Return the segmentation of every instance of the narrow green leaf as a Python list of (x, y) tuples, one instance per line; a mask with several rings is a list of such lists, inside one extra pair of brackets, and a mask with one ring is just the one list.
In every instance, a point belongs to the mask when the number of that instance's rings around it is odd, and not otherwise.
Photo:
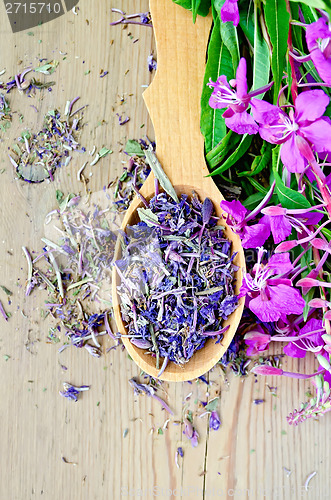
[[(300, 5), (305, 21), (310, 24), (310, 23), (315, 22), (318, 18), (318, 16), (315, 10), (311, 7), (303, 2), (301, 2)], [(292, 0), (295, 2), (296, 2), (296, 0)]]
[(259, 173), (271, 163), (272, 151), (272, 145), (268, 143), (264, 142), (261, 151), (261, 155), (255, 157), (252, 163), (251, 167), (251, 171), (237, 172), (238, 177), (251, 177), (256, 175)]
[(290, 188), (286, 187), (278, 173), (275, 170), (274, 173), (276, 184), (275, 189), (278, 196), (279, 201), (283, 208), (293, 209), (306, 208), (310, 208), (310, 204), (303, 194)]
[(197, 22), (196, 21), (196, 19), (201, 2), (201, 0), (192, 0), (192, 7), (193, 23)]
[(251, 2), (250, 5), (248, 9), (242, 10), (239, 11), (240, 17), (239, 25), (241, 28), (248, 41), (252, 48), (254, 45), (254, 35), (255, 31), (254, 18), (254, 14), (252, 4)]
[(217, 110), (213, 109), (209, 106), (209, 99), (213, 90), (207, 84), (209, 80), (216, 81), (219, 75), (224, 74), (229, 79), (234, 78), (234, 72), (230, 53), (221, 39), (220, 32), (220, 20), (216, 18), (213, 28), (208, 48), (207, 62), (206, 67), (201, 98), (201, 116), (200, 125), (201, 131), (205, 139), (205, 144), (206, 154), (210, 151), (223, 139), (226, 134), (225, 120), (222, 116), (224, 109)]
[(271, 64), (274, 80), (274, 104), (276, 104), (278, 95), (280, 89), (285, 63), (285, 56), (287, 49), (287, 44), (289, 29), (289, 13), (287, 12), (285, 0), (266, 0), (264, 9), (266, 25), (273, 49), (272, 54)]
[[(267, 43), (263, 37), (261, 31), (258, 19), (258, 9), (255, 3), (254, 6), (254, 22), (255, 26), (254, 35), (254, 45), (253, 68), (253, 91), (268, 84), (269, 83), (270, 67), (270, 60), (269, 49)], [(261, 94), (256, 98), (262, 99), (265, 94)]]
[[(240, 57), (239, 45), (237, 33), (237, 29), (232, 22), (225, 22), (224, 24), (221, 20), (220, 24), (220, 28), (221, 38), (231, 55), (233, 66), (235, 69), (238, 66)], [(214, 0), (213, 6), (217, 13), (220, 20), (220, 12), (222, 7), (226, 0)]]
[(212, 176), (223, 173), (223, 172), (227, 170), (239, 160), (248, 149), (252, 141), (253, 137), (252, 135), (245, 134), (242, 138), (242, 139), (239, 145), (236, 149), (226, 160), (223, 164), (210, 174), (208, 175)]
[(257, 181), (253, 178), (249, 177), (247, 179), (252, 185), (256, 190), (265, 195), (267, 194), (268, 190)]
[[(259, 192), (251, 195), (243, 201), (243, 204), (246, 209), (250, 211), (254, 210), (262, 200), (263, 199), (265, 195), (263, 193)], [(277, 198), (274, 194), (270, 201), (271, 204), (276, 204), (277, 202)]]
[(203, 16), (207, 16), (209, 12), (211, 4), (211, 0), (172, 0), (175, 4), (179, 5), (184, 8), (188, 10), (191, 10), (193, 15), (193, 22), (195, 22), (197, 14)]
[[(302, 39), (304, 32), (303, 28), (301, 26), (293, 25), (291, 26), (292, 36), (292, 40), (293, 46), (297, 49), (302, 53), (304, 51), (303, 46)], [(297, 20), (299, 19), (299, 4), (296, 2), (291, 2), (290, 4), (291, 14), (291, 18)]]
[(162, 168), (162, 167), (155, 154), (152, 150), (146, 150), (145, 153), (146, 161), (150, 166), (155, 176), (158, 180), (165, 191), (172, 197), (174, 201), (178, 203), (179, 201), (178, 197), (169, 179)]
[(137, 209), (139, 217), (141, 221), (146, 223), (147, 225), (151, 227), (155, 227), (155, 223), (158, 224), (158, 218), (156, 214), (151, 211), (153, 210), (149, 209), (139, 208)]
[(317, 9), (321, 9), (331, 14), (331, 11), (330, 0), (291, 0), (294, 2), (299, 2), (303, 5), (307, 5), (310, 10), (313, 8)]
[(223, 139), (206, 155), (206, 159), (208, 164), (211, 169), (215, 168), (226, 156), (231, 148), (233, 148), (240, 141), (241, 137), (240, 135), (236, 134), (230, 129)]

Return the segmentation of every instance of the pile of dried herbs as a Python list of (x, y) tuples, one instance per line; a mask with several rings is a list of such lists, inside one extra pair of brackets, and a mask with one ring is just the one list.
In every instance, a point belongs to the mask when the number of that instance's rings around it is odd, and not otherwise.
[(71, 158), (71, 154), (79, 149), (79, 144), (77, 140), (77, 135), (81, 127), (80, 122), (82, 117), (76, 116), (85, 106), (84, 106), (73, 112), (73, 104), (80, 98), (76, 98), (67, 102), (63, 117), (58, 110), (51, 110), (45, 115), (43, 128), (38, 133), (31, 133), (25, 130), (18, 139), (17, 143), (12, 148), (9, 158), (19, 177), (27, 182), (38, 183), (47, 179), (54, 180), (53, 175), (56, 169), (62, 166), (67, 166)]
[[(122, 235), (122, 258), (114, 263), (121, 280), (118, 290), (121, 298), (121, 308), (122, 316), (127, 325), (128, 334), (133, 344), (149, 352), (156, 357), (156, 367), (159, 368), (159, 357), (164, 359), (159, 376), (170, 361), (183, 366), (196, 352), (204, 346), (207, 338), (221, 340), (226, 329), (221, 325), (237, 307), (238, 299), (234, 291), (235, 273), (239, 268), (232, 262), (236, 254), (231, 253), (231, 242), (224, 237), (222, 226), (218, 225), (211, 200), (207, 198), (202, 203), (194, 192), (191, 198), (184, 194), (179, 198), (158, 165), (158, 178), (167, 192), (159, 192), (157, 181), (155, 195), (144, 208), (138, 209), (140, 220), (138, 224), (127, 227), (127, 233)], [(146, 152), (148, 161), (155, 167), (155, 157)]]

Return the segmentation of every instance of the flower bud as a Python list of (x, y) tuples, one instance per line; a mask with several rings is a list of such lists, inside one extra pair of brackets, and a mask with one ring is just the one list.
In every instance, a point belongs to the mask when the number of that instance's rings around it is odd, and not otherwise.
[(276, 247), (275, 252), (275, 253), (279, 253), (286, 252), (297, 246), (297, 240), (289, 240), (291, 241), (286, 241), (281, 243)]
[(286, 215), (287, 211), (286, 209), (280, 206), (273, 206), (269, 207), (266, 207), (261, 210), (262, 213), (266, 215), (273, 216)]
[(326, 370), (330, 372), (331, 370), (331, 366), (328, 360), (323, 356), (319, 354), (317, 355), (317, 359), (320, 365), (321, 366)]
[(283, 374), (283, 370), (269, 365), (258, 365), (260, 366), (256, 366), (250, 371), (253, 373), (259, 375), (281, 375)]

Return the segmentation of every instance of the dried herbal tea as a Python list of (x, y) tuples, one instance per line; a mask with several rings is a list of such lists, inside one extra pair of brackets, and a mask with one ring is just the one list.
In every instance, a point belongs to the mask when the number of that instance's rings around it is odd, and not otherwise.
[(158, 185), (155, 196), (149, 202), (147, 207), (138, 209), (140, 223), (127, 227), (127, 232), (122, 234), (122, 258), (114, 263), (121, 280), (118, 290), (121, 301), (121, 311), (123, 319), (126, 323), (128, 336), (134, 345), (152, 354), (156, 359), (156, 367), (160, 368), (160, 358), (164, 358), (159, 376), (170, 361), (182, 366), (191, 359), (195, 351), (202, 348), (209, 337), (220, 343), (227, 328), (223, 328), (223, 323), (237, 307), (238, 299), (234, 292), (235, 272), (239, 269), (233, 262), (235, 254), (231, 252), (231, 243), (223, 234), (224, 227), (217, 225), (218, 218), (214, 214), (213, 203), (207, 198), (202, 203), (194, 192), (191, 198), (183, 193), (178, 202), (165, 192), (158, 193)]
[(5, 131), (10, 125), (12, 119), (12, 115), (10, 107), (8, 102), (4, 95), (0, 93), (0, 130)]
[(38, 133), (23, 132), (17, 143), (12, 148), (9, 158), (17, 173), (20, 178), (28, 182), (39, 183), (47, 179), (53, 180), (53, 175), (56, 168), (67, 165), (71, 159), (71, 154), (79, 149), (79, 144), (77, 141), (77, 134), (80, 129), (80, 118), (75, 115), (81, 108), (72, 113), (72, 107), (77, 98), (72, 101), (68, 101), (63, 117), (58, 110), (51, 110), (45, 115), (43, 128)]

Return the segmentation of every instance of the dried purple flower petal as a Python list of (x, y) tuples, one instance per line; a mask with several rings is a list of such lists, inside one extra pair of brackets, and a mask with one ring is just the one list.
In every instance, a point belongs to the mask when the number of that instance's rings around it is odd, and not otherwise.
[(234, 293), (234, 281), (237, 268), (233, 263), (234, 255), (231, 255), (231, 243), (224, 237), (222, 227), (216, 226), (217, 218), (212, 215), (213, 209), (212, 203), (208, 198), (202, 204), (194, 193), (191, 200), (186, 194), (177, 199), (170, 193), (159, 193), (150, 200), (148, 209), (139, 209), (139, 215), (143, 220), (134, 226), (129, 226), (123, 239), (122, 258), (116, 261), (115, 265), (121, 280), (118, 290), (121, 299), (121, 308), (122, 316), (127, 325), (127, 332), (132, 342), (137, 346), (141, 341), (150, 343), (149, 351), (155, 356), (157, 369), (159, 356), (164, 359), (163, 364), (158, 376), (161, 376), (167, 363), (171, 361), (182, 365), (190, 359), (196, 351), (204, 346), (208, 337), (220, 342), (226, 330), (222, 324), (237, 307), (238, 298)]

